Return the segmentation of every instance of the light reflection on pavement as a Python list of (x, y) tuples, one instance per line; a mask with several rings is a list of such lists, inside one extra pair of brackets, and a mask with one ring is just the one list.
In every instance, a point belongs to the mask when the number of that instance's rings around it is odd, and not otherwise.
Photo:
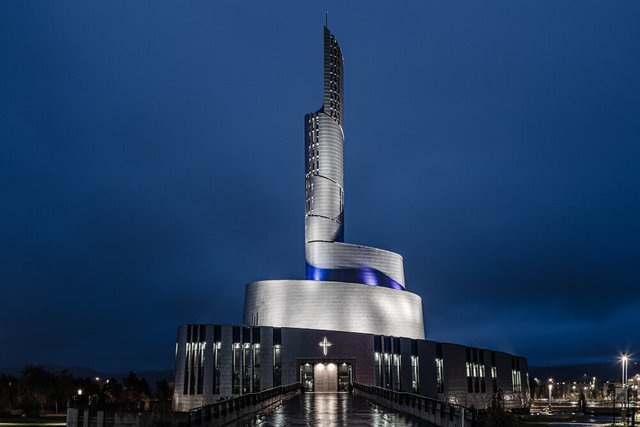
[(304, 393), (289, 400), (269, 414), (258, 416), (243, 425), (264, 427), (277, 426), (373, 426), (405, 426), (409, 427), (429, 425), (425, 422), (412, 417), (388, 410), (371, 403), (363, 397), (346, 393)]

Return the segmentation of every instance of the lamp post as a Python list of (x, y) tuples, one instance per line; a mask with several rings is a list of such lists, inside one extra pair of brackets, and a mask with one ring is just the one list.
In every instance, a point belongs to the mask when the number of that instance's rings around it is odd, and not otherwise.
[(551, 403), (552, 395), (553, 381), (550, 377), (548, 386), (549, 394), (549, 400), (548, 398), (549, 404), (549, 412), (551, 412)]
[[(624, 422), (626, 415), (626, 410), (628, 406), (627, 381), (627, 376), (628, 362), (629, 358), (626, 352), (621, 355), (622, 375), (622, 383), (621, 392), (624, 393), (624, 398), (621, 404), (621, 421)], [(615, 419), (615, 399), (616, 397), (614, 393), (614, 421)], [(625, 403), (627, 404), (625, 408)]]

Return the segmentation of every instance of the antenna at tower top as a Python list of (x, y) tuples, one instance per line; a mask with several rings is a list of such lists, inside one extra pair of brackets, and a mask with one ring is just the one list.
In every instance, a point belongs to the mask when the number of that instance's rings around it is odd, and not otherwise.
[(328, 11), (325, 11), (325, 26), (328, 27)]

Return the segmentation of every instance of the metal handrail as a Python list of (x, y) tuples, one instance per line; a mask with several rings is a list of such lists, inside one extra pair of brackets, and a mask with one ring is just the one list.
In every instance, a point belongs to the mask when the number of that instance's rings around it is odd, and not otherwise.
[(473, 412), (473, 409), (464, 406), (443, 401), (433, 398), (412, 393), (396, 391), (376, 386), (361, 384), (353, 381), (354, 388), (359, 389), (370, 394), (376, 395), (397, 403), (406, 404), (410, 404), (414, 406), (423, 402), (430, 402), (434, 405), (439, 405), (452, 408), (464, 409), (466, 411)]
[(266, 400), (300, 389), (301, 385), (297, 382), (288, 385), (280, 386), (258, 392), (248, 393), (195, 408), (192, 408), (189, 412), (190, 419), (200, 419), (204, 414), (204, 420), (209, 421), (212, 417), (217, 418), (222, 415), (239, 410), (242, 408), (260, 403)]

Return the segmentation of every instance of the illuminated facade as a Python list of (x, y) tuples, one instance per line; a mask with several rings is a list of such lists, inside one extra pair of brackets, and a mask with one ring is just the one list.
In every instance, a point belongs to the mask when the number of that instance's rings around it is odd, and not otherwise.
[(405, 288), (404, 279), (403, 259), (400, 255), (380, 249), (344, 243), (344, 114), (343, 73), (344, 63), (341, 49), (337, 41), (325, 26), (324, 31), (324, 94), (322, 107), (314, 113), (309, 113), (305, 117), (305, 236), (306, 280), (315, 280), (357, 283), (387, 287), (401, 290)]
[(402, 255), (388, 251), (344, 242), (344, 125), (343, 60), (341, 49), (334, 36), (324, 26), (324, 100), (321, 109), (305, 116), (305, 242), (306, 276), (304, 280), (267, 280), (246, 284), (242, 325), (221, 325), (211, 324), (183, 325), (178, 328), (173, 405), (175, 410), (182, 411), (212, 403), (223, 397), (248, 393), (297, 382), (308, 391), (346, 391), (351, 382), (420, 394), (467, 406), (486, 407), (493, 393), (500, 389), (505, 393), (507, 407), (527, 408), (529, 400), (526, 359), (500, 352), (425, 340), (421, 297), (406, 290)]
[(425, 339), (421, 297), (406, 291), (402, 256), (389, 251), (344, 242), (344, 131), (343, 56), (337, 40), (325, 26), (324, 31), (324, 100), (321, 109), (305, 116), (305, 242), (306, 280), (273, 280), (251, 283), (246, 286), (243, 323), (255, 326), (268, 326), (298, 328), (305, 327), (320, 329), (398, 336), (416, 339)]

